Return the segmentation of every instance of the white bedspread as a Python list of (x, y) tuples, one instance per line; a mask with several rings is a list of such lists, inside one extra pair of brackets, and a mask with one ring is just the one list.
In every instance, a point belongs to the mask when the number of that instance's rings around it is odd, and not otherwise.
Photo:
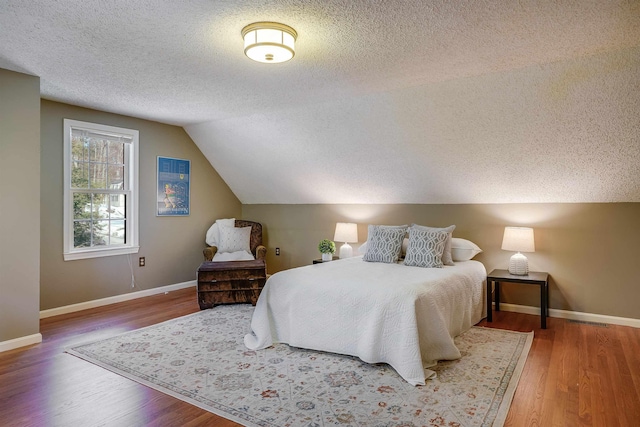
[(276, 342), (286, 343), (292, 346), (356, 356), (367, 363), (388, 363), (407, 381), (414, 385), (422, 384), (434, 373), (425, 368), (433, 367), (439, 360), (453, 360), (461, 356), (452, 339), (481, 320), (485, 314), (484, 294), (486, 271), (483, 265), (476, 261), (457, 262), (455, 266), (440, 268), (423, 268), (392, 264), (364, 262), (361, 256), (282, 271), (270, 276), (258, 300), (251, 323), (252, 333), (245, 336), (245, 346), (254, 350), (265, 348)]

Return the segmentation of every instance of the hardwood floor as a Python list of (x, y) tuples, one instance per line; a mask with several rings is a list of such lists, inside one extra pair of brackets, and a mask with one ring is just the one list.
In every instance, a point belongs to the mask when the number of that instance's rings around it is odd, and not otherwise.
[[(194, 288), (173, 292), (41, 320), (42, 344), (0, 353), (0, 426), (83, 426), (104, 425), (117, 426), (233, 426), (237, 424), (122, 377), (63, 352), (65, 348), (81, 343), (92, 341), (198, 311)], [(548, 329), (541, 330), (538, 316), (504, 312), (497, 312), (491, 324), (483, 320), (479, 325), (521, 331), (535, 331), (535, 338), (505, 425), (514, 426), (640, 426), (640, 329), (612, 325), (598, 326), (553, 318), (548, 319)]]

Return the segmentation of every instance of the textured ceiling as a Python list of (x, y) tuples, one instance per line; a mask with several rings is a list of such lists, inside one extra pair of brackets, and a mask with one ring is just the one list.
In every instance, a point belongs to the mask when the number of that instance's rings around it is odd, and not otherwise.
[[(462, 1), (440, 0), (378, 1), (319, 0), (213, 1), (0, 0), (0, 67), (40, 76), (43, 98), (184, 126), (190, 136), (243, 203), (455, 203), (640, 201), (640, 0), (540, 0)], [(243, 56), (240, 32), (245, 25), (262, 19), (286, 23), (297, 30), (296, 56), (291, 62), (275, 65), (256, 64)]]

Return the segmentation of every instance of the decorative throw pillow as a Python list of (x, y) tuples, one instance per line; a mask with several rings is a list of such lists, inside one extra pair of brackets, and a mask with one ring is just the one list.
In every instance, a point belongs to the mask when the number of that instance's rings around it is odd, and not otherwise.
[(403, 240), (401, 254), (401, 258), (403, 258), (406, 254), (408, 246), (409, 239), (406, 236)]
[(246, 251), (238, 251), (236, 252), (216, 252), (212, 259), (213, 262), (240, 261), (255, 260), (254, 256), (250, 253)]
[(404, 261), (404, 264), (408, 266), (414, 266), (430, 268), (442, 268), (443, 264), (442, 257), (446, 243), (449, 234), (443, 230), (438, 231), (418, 229), (412, 226), (409, 230), (409, 241), (407, 250)]
[(444, 250), (442, 256), (442, 261), (444, 265), (454, 265), (451, 253), (451, 245), (452, 233), (457, 226), (453, 225), (443, 228), (439, 228), (423, 226), (415, 224), (412, 224), (411, 228), (412, 227), (423, 230), (432, 231), (447, 231), (448, 235)]
[(219, 234), (218, 224), (215, 221), (208, 230), (207, 230), (206, 234), (205, 239), (206, 244), (210, 246), (216, 246)]
[[(405, 233), (403, 240), (403, 244), (405, 239), (407, 239), (407, 235), (408, 227), (410, 227), (406, 224), (402, 225), (396, 226), (382, 225), (378, 226), (384, 229), (402, 229), (406, 232)], [(398, 256), (399, 259), (404, 257), (403, 249), (401, 243), (401, 247)]]
[(220, 240), (218, 246), (218, 251), (223, 253), (226, 252), (232, 252), (243, 251), (250, 252), (250, 242), (251, 226), (245, 227), (232, 227), (220, 226)]
[(218, 246), (220, 239), (220, 234), (219, 227), (222, 226), (231, 227), (235, 227), (235, 218), (228, 219), (218, 219), (209, 229), (206, 234), (205, 242), (210, 246)]
[(476, 244), (468, 240), (459, 238), (452, 238), (451, 250), (452, 254), (453, 261), (457, 262), (470, 260), (476, 255), (482, 251)]
[(401, 251), (402, 241), (406, 233), (406, 225), (402, 226), (383, 226), (369, 225), (368, 229), (367, 250), (363, 257), (363, 261), (374, 262), (394, 263), (398, 261)]

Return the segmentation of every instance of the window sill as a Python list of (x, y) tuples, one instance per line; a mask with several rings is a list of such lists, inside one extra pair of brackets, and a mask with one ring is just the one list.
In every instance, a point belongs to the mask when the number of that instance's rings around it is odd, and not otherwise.
[(69, 261), (83, 259), (96, 258), (109, 256), (124, 255), (139, 252), (139, 246), (126, 246), (128, 247), (107, 248), (78, 251), (63, 253), (64, 261)]

